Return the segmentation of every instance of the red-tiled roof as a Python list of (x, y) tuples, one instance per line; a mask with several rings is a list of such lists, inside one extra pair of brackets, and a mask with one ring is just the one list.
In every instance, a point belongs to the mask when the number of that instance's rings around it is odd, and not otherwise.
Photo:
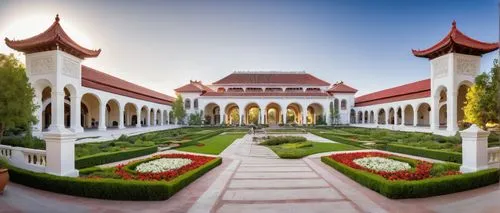
[(365, 106), (377, 104), (388, 103), (398, 101), (408, 100), (422, 98), (430, 97), (431, 83), (430, 79), (427, 79), (419, 81), (388, 89), (383, 90), (365, 95), (355, 98), (355, 106)]
[(203, 85), (201, 81), (190, 81), (190, 83), (176, 89), (174, 90), (177, 92), (198, 92), (203, 93), (201, 92), (214, 91), (208, 87), (204, 85)]
[(357, 90), (345, 84), (341, 81), (341, 82), (333, 84), (328, 90), (328, 92), (333, 93), (355, 93), (359, 90)]
[(57, 15), (53, 24), (45, 31), (37, 35), (27, 39), (21, 40), (12, 40), (5, 38), (6, 45), (15, 50), (26, 53), (30, 53), (39, 52), (58, 49), (80, 58), (96, 57), (101, 53), (101, 49), (97, 50), (93, 50), (87, 49), (79, 45), (68, 36), (63, 29), (59, 23), (59, 19), (58, 15)]
[(471, 38), (467, 36), (457, 29), (455, 20), (452, 22), (452, 28), (448, 34), (439, 42), (433, 46), (427, 49), (423, 50), (412, 50), (413, 54), (418, 57), (422, 57), (432, 59), (451, 52), (461, 53), (465, 54), (474, 55), (481, 55), (499, 49), (499, 43), (487, 43), (476, 40)]
[(287, 96), (285, 97), (296, 96), (313, 96), (318, 97), (325, 96), (329, 96), (329, 94), (324, 92), (207, 92), (201, 96), (218, 97), (229, 97), (236, 96), (257, 97), (264, 97), (262, 96), (270, 97), (268, 96), (282, 97)]
[(248, 85), (264, 84), (271, 85), (301, 85), (324, 86), (329, 86), (329, 83), (318, 78), (310, 74), (303, 72), (235, 72), (213, 83), (215, 85), (239, 85), (243, 84)]
[(164, 94), (145, 88), (129, 82), (96, 70), (86, 66), (82, 66), (82, 86), (112, 93), (142, 100), (149, 101), (161, 104), (165, 104), (170, 105), (174, 100), (174, 98)]

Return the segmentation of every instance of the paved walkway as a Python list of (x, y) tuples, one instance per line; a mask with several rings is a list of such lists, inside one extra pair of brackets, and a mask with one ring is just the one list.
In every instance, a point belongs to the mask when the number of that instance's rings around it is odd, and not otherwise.
[[(327, 180), (330, 176), (324, 170), (308, 160), (291, 160), (279, 159), (274, 152), (264, 146), (260, 146), (253, 142), (251, 134), (246, 136), (238, 140), (222, 153), (224, 157), (236, 159), (233, 166), (228, 167), (228, 171), (219, 183), (214, 183), (205, 194), (210, 194), (210, 196), (202, 196), (189, 211), (192, 212), (206, 212), (210, 208), (211, 212), (230, 213), (265, 212), (275, 213), (284, 212), (332, 212), (332, 208), (337, 212), (386, 212), (361, 194), (354, 199), (348, 195), (353, 195), (352, 191), (344, 184), (334, 181)], [(363, 200), (361, 206), (355, 201)]]

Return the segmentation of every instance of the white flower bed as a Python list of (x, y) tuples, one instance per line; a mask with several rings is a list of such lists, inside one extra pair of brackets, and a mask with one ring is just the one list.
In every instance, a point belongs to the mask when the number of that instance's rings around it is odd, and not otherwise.
[(410, 164), (386, 158), (380, 157), (368, 157), (364, 158), (361, 158), (353, 160), (353, 162), (360, 166), (373, 170), (378, 171), (393, 172), (406, 170), (411, 169), (411, 168)]
[(192, 160), (184, 158), (163, 158), (159, 159), (140, 164), (136, 167), (136, 171), (138, 172), (145, 173), (149, 172), (154, 173), (166, 172), (167, 171), (180, 168), (191, 163), (193, 161)]

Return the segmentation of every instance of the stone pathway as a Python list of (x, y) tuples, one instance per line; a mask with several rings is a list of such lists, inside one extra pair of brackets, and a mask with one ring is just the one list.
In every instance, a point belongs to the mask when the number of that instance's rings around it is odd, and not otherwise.
[(227, 213), (270, 212), (332, 212), (333, 208), (337, 212), (385, 212), (367, 198), (360, 198), (367, 203), (360, 206), (344, 193), (348, 187), (342, 183), (326, 180), (328, 174), (319, 167), (315, 167), (313, 163), (306, 160), (291, 160), (279, 159), (274, 152), (267, 148), (254, 143), (250, 134), (236, 141), (222, 153), (222, 156), (237, 160), (224, 177), (219, 177), (222, 181), (213, 184), (207, 191), (210, 195), (202, 196), (189, 211), (192, 212), (208, 212), (210, 208), (210, 212)]

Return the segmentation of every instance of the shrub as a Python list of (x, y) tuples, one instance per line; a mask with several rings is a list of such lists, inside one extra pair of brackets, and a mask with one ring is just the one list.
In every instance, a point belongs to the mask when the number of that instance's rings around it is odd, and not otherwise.
[(407, 154), (417, 156), (429, 158), (434, 159), (451, 162), (460, 163), (462, 162), (462, 155), (461, 153), (449, 152), (437, 150), (433, 150), (422, 148), (408, 146), (396, 144), (389, 144), (386, 146), (386, 150), (388, 151)]
[(126, 180), (110, 179), (106, 178), (102, 179), (61, 177), (43, 173), (37, 173), (10, 166), (9, 167), (9, 173), (12, 182), (43, 190), (70, 195), (93, 198), (115, 200), (166, 200), (180, 190), (210, 170), (221, 164), (222, 159), (217, 158), (198, 168), (188, 172), (170, 181), (148, 181)]
[(305, 137), (297, 136), (279, 136), (277, 137), (272, 137), (268, 139), (261, 143), (259, 144), (262, 145), (279, 145), (287, 143), (292, 143), (305, 142), (307, 139)]
[(132, 158), (146, 155), (151, 154), (157, 152), (158, 147), (154, 146), (153, 147), (149, 147), (123, 151), (113, 152), (101, 153), (80, 158), (76, 159), (75, 164), (75, 168), (79, 169), (84, 168), (90, 167), (98, 165), (120, 161)]
[(491, 169), (479, 171), (474, 173), (470, 173), (458, 175), (440, 177), (414, 181), (393, 181), (387, 180), (381, 176), (364, 171), (355, 169), (337, 162), (326, 156), (320, 158), (324, 163), (332, 167), (357, 182), (389, 198), (395, 199), (412, 198), (420, 198), (440, 195), (453, 193), (468, 190), (485, 186), (499, 182), (499, 176), (500, 174), (498, 169)]

